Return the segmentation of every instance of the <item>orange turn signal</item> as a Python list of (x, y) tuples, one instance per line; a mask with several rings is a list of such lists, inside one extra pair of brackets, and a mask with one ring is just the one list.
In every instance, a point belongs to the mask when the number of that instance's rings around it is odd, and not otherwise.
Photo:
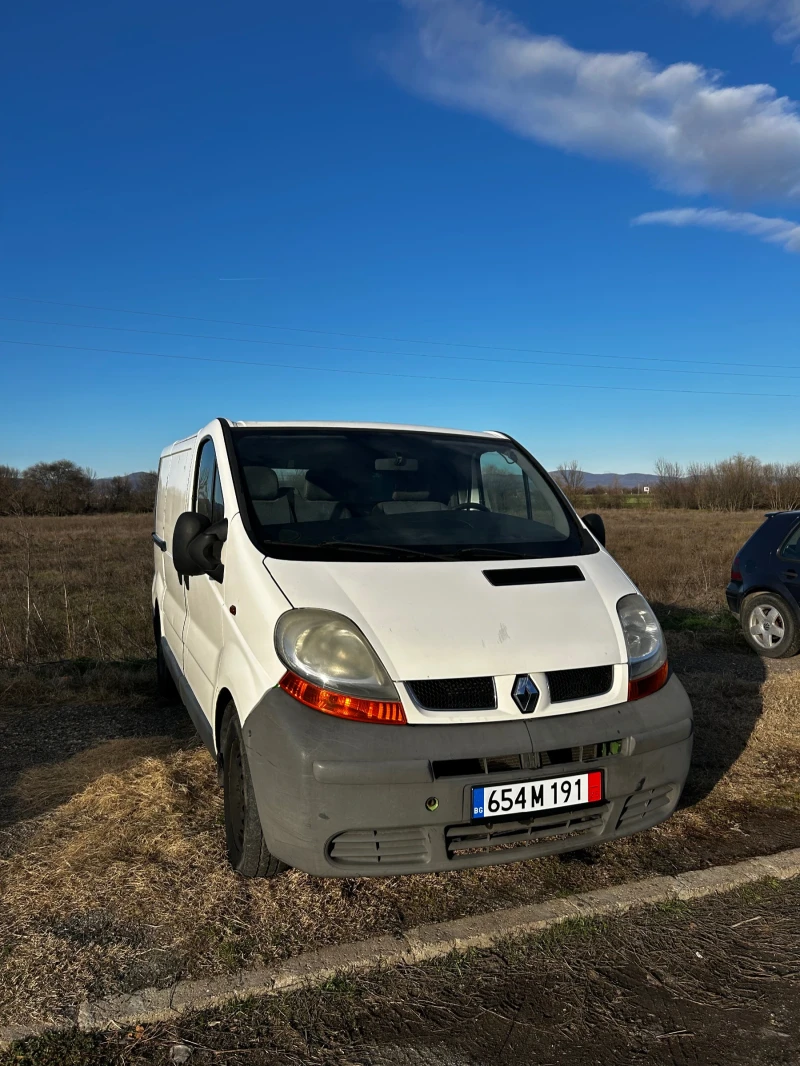
[(666, 684), (669, 676), (669, 664), (665, 661), (659, 668), (652, 673), (644, 677), (635, 679), (629, 679), (628, 694), (628, 701), (634, 701), (655, 693)]
[(397, 701), (379, 701), (344, 695), (319, 687), (288, 670), (279, 683), (279, 687), (291, 696), (303, 704), (321, 712), (343, 718), (358, 721), (400, 725), (408, 723), (401, 703)]

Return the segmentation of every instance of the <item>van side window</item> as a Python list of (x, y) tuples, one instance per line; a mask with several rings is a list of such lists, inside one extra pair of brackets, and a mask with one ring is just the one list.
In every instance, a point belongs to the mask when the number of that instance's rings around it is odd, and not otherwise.
[(526, 476), (518, 464), (511, 457), (495, 451), (483, 453), (480, 458), (480, 467), (485, 505), (493, 512), (524, 518), (530, 517), (529, 489)]
[(224, 502), (217, 467), (215, 449), (213, 443), (209, 438), (202, 445), (198, 458), (195, 503), (195, 511), (208, 518), (212, 524), (221, 520), (224, 516)]
[(224, 501), (221, 486), (218, 466), (215, 467), (214, 486), (212, 498), (211, 512), (211, 518), (212, 524), (222, 521), (224, 517)]

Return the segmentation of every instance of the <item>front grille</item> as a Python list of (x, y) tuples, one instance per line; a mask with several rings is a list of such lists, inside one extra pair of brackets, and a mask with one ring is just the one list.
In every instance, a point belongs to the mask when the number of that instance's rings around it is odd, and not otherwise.
[(506, 773), (536, 767), (535, 757), (529, 754), (482, 758), (467, 758), (443, 760), (436, 760), (432, 762), (433, 775), (435, 779), (454, 777), (483, 775), (495, 773)]
[(396, 864), (425, 863), (430, 861), (429, 835), (420, 827), (374, 830), (351, 830), (339, 834), (329, 843), (328, 852), (331, 861), (342, 866), (380, 865), (386, 867)]
[(673, 800), (675, 785), (667, 784), (654, 789), (635, 793), (628, 797), (618, 820), (617, 828), (629, 827), (633, 828), (663, 808), (668, 806)]
[(598, 696), (609, 691), (613, 683), (613, 666), (600, 666), (600, 667), (553, 671), (547, 674), (551, 703), (556, 703)]
[(577, 763), (590, 762), (603, 757), (622, 754), (624, 750), (624, 741), (612, 741), (607, 742), (583, 745), (562, 749), (553, 749), (540, 753), (540, 766), (559, 765), (571, 763)]
[(496, 708), (496, 695), (493, 677), (422, 680), (406, 682), (408, 688), (416, 702), (424, 709), (433, 710), (488, 710)]
[(482, 758), (464, 758), (432, 761), (434, 779), (453, 777), (470, 777), (512, 772), (529, 769), (537, 769), (547, 766), (589, 762), (609, 756), (624, 755), (628, 749), (625, 739), (606, 742), (574, 746), (570, 748), (554, 749), (533, 753)]
[(445, 840), (449, 858), (485, 853), (503, 849), (526, 848), (542, 842), (600, 835), (602, 831), (608, 810), (608, 803), (599, 806), (572, 812), (554, 812), (550, 814), (540, 814), (519, 820), (499, 822), (486, 822), (448, 827), (445, 831)]

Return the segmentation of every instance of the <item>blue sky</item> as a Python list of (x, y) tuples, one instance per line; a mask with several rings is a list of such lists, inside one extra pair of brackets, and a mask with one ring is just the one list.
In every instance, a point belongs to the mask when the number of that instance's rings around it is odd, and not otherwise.
[(33, 0), (6, 13), (0, 68), (6, 101), (0, 233), (0, 346), (4, 391), (0, 461), (18, 465), (66, 456), (106, 474), (154, 467), (161, 447), (216, 417), (369, 419), (509, 430), (550, 466), (574, 456), (588, 470), (650, 470), (660, 454), (681, 461), (720, 458), (740, 450), (771, 460), (797, 459), (800, 365), (797, 338), (800, 255), (800, 65), (795, 60), (800, 24), (799, 0), (513, 0), (498, 7), (466, 0), (300, 0), (296, 3), (119, 2)]

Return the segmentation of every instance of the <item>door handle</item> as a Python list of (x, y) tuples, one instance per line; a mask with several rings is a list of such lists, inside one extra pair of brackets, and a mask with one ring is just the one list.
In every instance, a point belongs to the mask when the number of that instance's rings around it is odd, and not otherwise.
[(783, 577), (788, 580), (796, 580), (798, 576), (797, 570), (790, 569), (783, 572)]
[(152, 532), (151, 536), (153, 541), (158, 548), (163, 552), (167, 551), (167, 546), (166, 541), (161, 538), (156, 532)]

